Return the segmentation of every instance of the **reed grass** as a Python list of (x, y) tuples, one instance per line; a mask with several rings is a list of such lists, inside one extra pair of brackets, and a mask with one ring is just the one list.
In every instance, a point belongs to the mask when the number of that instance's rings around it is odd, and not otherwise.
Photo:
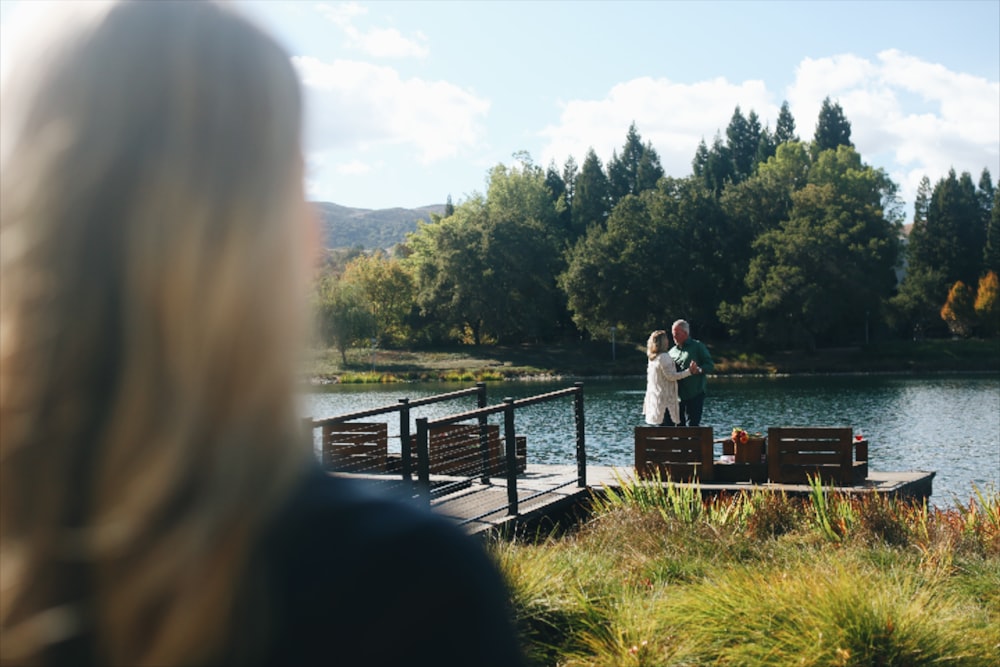
[(847, 666), (876, 665), (995, 665), (1000, 649), (1000, 492), (975, 488), (969, 500), (944, 509), (929, 509), (925, 503), (875, 496), (848, 496), (813, 483), (811, 496), (802, 500), (759, 490), (702, 501), (696, 488), (666, 484), (661, 480), (619, 480), (618, 487), (594, 498), (592, 517), (577, 529), (532, 540), (497, 541), (491, 546), (513, 590), (514, 609), (532, 665), (586, 666), (593, 665), (840, 665)]

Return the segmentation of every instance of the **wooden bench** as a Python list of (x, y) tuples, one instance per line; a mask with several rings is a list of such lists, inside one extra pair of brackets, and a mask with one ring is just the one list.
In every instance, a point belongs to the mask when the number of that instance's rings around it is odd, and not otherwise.
[[(458, 424), (432, 427), (429, 433), (429, 471), (433, 474), (455, 474), (478, 475), (482, 468), (482, 453), (480, 445), (480, 428), (478, 424)], [(500, 437), (499, 425), (487, 425), (487, 436), (489, 459), (488, 476), (502, 476), (506, 474), (505, 453), (503, 442)], [(522, 474), (526, 469), (526, 436), (515, 436), (517, 472)]]
[(346, 472), (379, 473), (385, 472), (388, 454), (388, 425), (384, 423), (349, 422), (322, 424), (322, 463), (324, 468), (331, 471)]
[(709, 427), (668, 427), (636, 426), (635, 431), (635, 467), (637, 475), (643, 479), (654, 479), (659, 475), (659, 479), (677, 481), (712, 481), (714, 476), (713, 459), (713, 429)]
[(833, 482), (845, 486), (862, 483), (868, 476), (867, 442), (858, 443), (856, 456), (851, 427), (779, 427), (768, 429), (766, 455), (769, 480), (774, 483), (802, 484), (807, 482), (809, 476), (819, 476), (823, 483)]

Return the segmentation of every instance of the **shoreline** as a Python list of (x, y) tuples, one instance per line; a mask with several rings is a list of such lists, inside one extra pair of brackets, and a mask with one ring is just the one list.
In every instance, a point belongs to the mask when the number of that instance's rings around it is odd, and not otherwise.
[[(541, 381), (644, 377), (646, 361), (643, 348), (635, 344), (621, 344), (612, 349), (605, 343), (588, 342), (556, 345), (524, 345), (442, 346), (430, 348), (353, 348), (346, 351), (346, 361), (338, 352), (328, 349), (311, 349), (303, 374), (312, 385), (340, 383), (379, 383), (421, 381)], [(708, 345), (716, 364), (712, 375), (720, 377), (781, 377), (799, 375), (852, 375), (954, 373), (1000, 373), (1000, 340), (964, 340), (903, 341), (808, 351), (796, 350), (762, 350), (746, 347)]]

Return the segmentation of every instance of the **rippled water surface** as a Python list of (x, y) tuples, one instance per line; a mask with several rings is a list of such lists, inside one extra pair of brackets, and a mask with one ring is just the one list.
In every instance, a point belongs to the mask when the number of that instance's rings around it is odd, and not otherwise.
[[(1000, 376), (988, 375), (876, 376), (820, 376), (765, 378), (711, 377), (702, 425), (715, 427), (716, 437), (724, 437), (734, 425), (765, 433), (769, 426), (850, 426), (870, 440), (870, 467), (875, 470), (935, 470), (933, 503), (946, 506), (955, 496), (967, 501), (975, 484), (981, 488), (1000, 487)], [(645, 378), (622, 380), (586, 380), (584, 386), (586, 452), (590, 464), (627, 466), (633, 463), (633, 428), (642, 424), (641, 408)], [(402, 397), (413, 399), (462, 389), (472, 384), (419, 383), (388, 385), (329, 385), (303, 396), (303, 413), (318, 418), (394, 404)], [(518, 410), (515, 431), (528, 437), (530, 463), (574, 463), (575, 439), (572, 398), (564, 398)], [(548, 382), (522, 381), (487, 384), (488, 405), (500, 403), (504, 397), (520, 398), (572, 386), (572, 381)], [(474, 396), (414, 409), (411, 417), (435, 418), (476, 408)], [(390, 435), (398, 448), (398, 417), (388, 417)]]

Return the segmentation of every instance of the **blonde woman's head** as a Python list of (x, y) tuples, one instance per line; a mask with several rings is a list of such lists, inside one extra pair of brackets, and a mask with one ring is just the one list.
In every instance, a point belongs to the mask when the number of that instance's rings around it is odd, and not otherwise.
[[(226, 6), (207, 2), (132, 2), (88, 8), (41, 42), (13, 56), (1, 96), (0, 289), (0, 519), (2, 660), (42, 660), (49, 647), (90, 625), (102, 657), (119, 664), (198, 662), (211, 657), (228, 630), (239, 578), (254, 538), (301, 468), (294, 394), (295, 364), (303, 316), (308, 237), (300, 149), (300, 91), (289, 58), (276, 43)], [(78, 567), (89, 573), (86, 586), (65, 573)]]
[(650, 361), (655, 360), (659, 354), (666, 352), (669, 348), (670, 344), (670, 340), (666, 331), (662, 330), (656, 330), (651, 333), (647, 341), (647, 356)]

